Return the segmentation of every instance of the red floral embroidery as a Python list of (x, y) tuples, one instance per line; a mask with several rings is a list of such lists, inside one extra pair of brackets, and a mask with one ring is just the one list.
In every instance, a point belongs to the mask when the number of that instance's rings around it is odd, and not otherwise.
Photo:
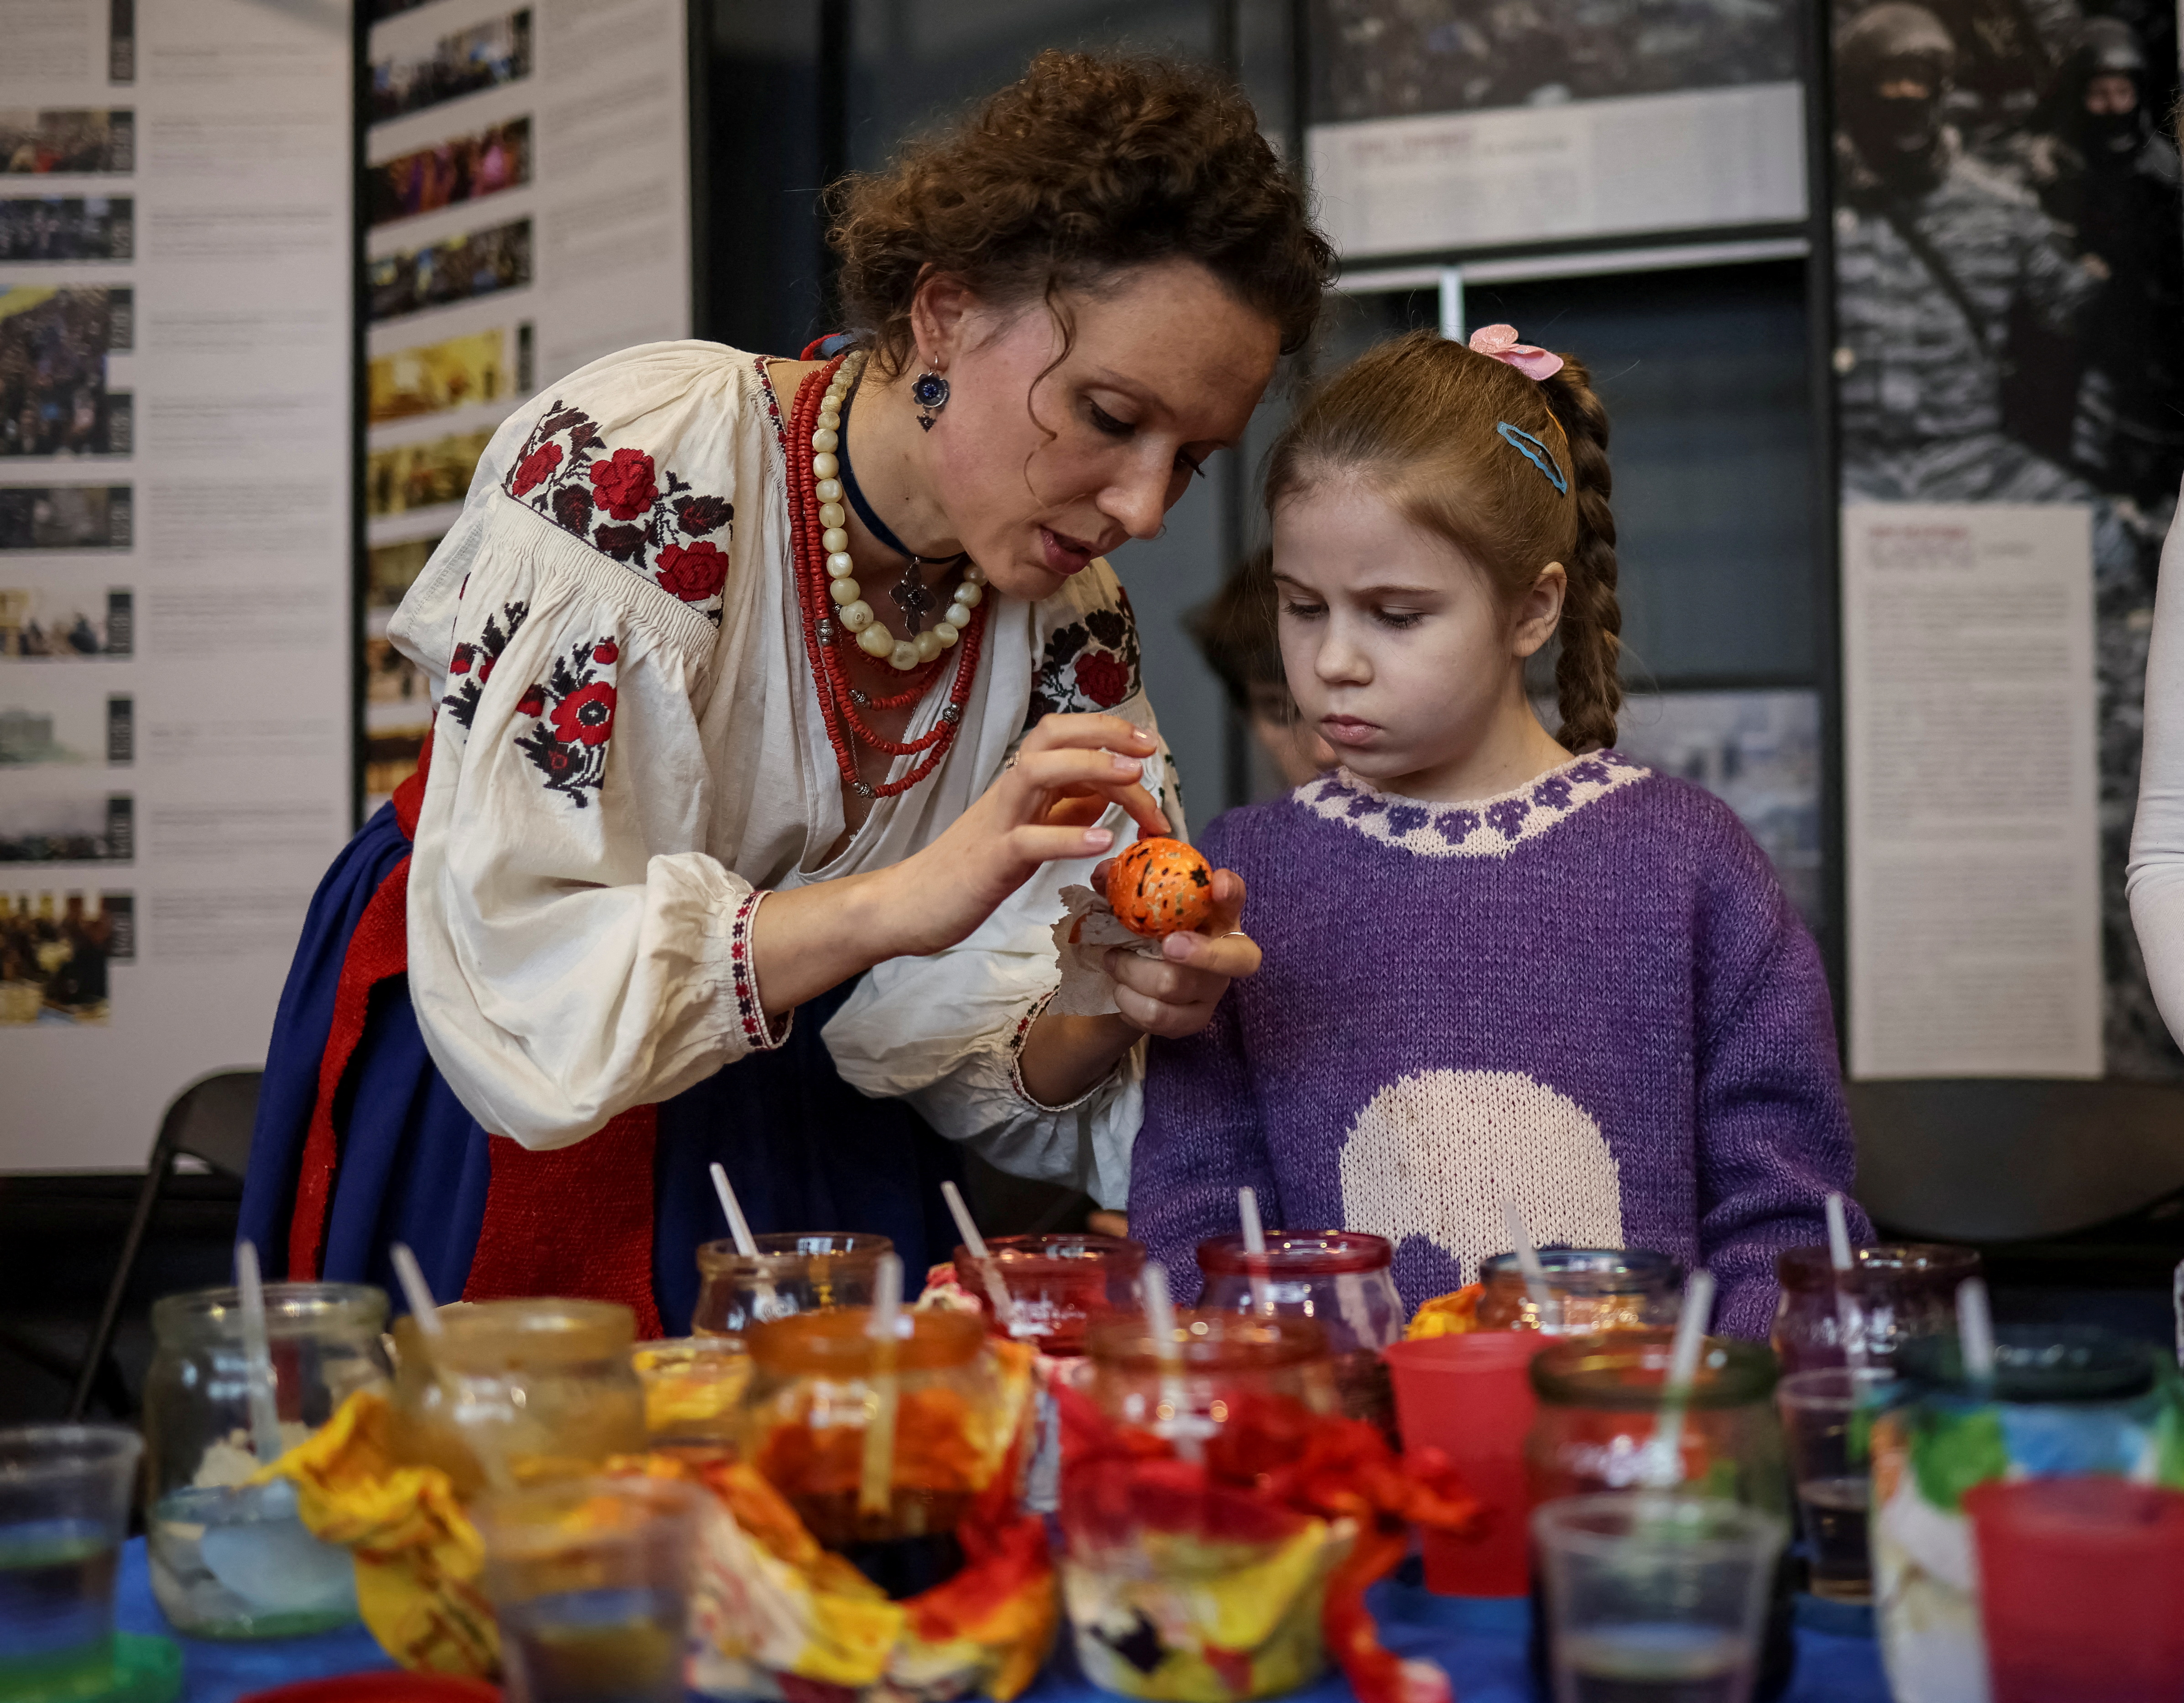
[(718, 547), (708, 542), (699, 542), (686, 547), (670, 545), (660, 550), (656, 582), (687, 603), (700, 603), (718, 594), (725, 582), (729, 560)]
[(519, 602), (504, 605), (499, 616), (488, 615), (476, 644), (460, 643), (454, 648), (449, 665), (451, 680), (465, 676), (440, 702), (454, 721), (467, 730), (471, 726), (484, 690), (484, 682), (527, 615), (527, 604)]
[[(686, 604), (699, 606), (716, 624), (729, 562), (724, 546), (735, 510), (726, 498), (700, 494), (671, 470), (660, 470), (649, 453), (635, 447), (608, 450), (595, 423), (580, 409), (556, 402), (538, 419), (505, 488), (508, 494)], [(716, 534), (720, 542), (700, 542)]]
[(659, 496), (652, 457), (639, 450), (625, 448), (614, 451), (607, 463), (594, 462), (589, 468), (589, 476), (598, 498), (615, 519), (625, 521), (633, 520), (653, 506)]
[(549, 442), (525, 457), (518, 465), (511, 489), (516, 496), (524, 496), (551, 476), (563, 459), (560, 446)]
[(1050, 634), (1034, 675), (1026, 729), (1049, 713), (1080, 713), (1112, 708), (1141, 690), (1139, 642), (1126, 595), (1117, 606), (1090, 610), (1081, 621), (1058, 628)]
[(546, 682), (532, 685), (517, 706), (518, 714), (532, 719), (532, 726), (515, 740), (517, 748), (545, 777), (548, 789), (561, 793), (580, 809), (588, 806), (588, 793), (599, 792), (603, 783), (617, 695), (610, 668), (620, 652), (612, 638), (577, 640), (566, 656), (555, 659)]
[(1103, 709), (1120, 703), (1128, 693), (1130, 683), (1129, 672), (1121, 656), (1102, 649), (1080, 654), (1075, 665), (1074, 676), (1078, 688)]
[(559, 738), (565, 742), (577, 742), (588, 746), (598, 745), (610, 736), (616, 698), (615, 687), (604, 682), (595, 682), (562, 698), (552, 711), (551, 722)]

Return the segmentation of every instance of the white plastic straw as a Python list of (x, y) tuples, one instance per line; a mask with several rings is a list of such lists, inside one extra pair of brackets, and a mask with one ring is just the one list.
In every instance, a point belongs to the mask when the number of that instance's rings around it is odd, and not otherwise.
[(1968, 1382), (1976, 1389), (1984, 1389), (1992, 1384), (1996, 1363), (1995, 1345), (1988, 1293), (1982, 1279), (1976, 1277), (1965, 1279), (1956, 1290), (1956, 1303), (1964, 1371)]
[(271, 1359), (263, 1284), (254, 1244), (245, 1238), (236, 1244), (236, 1266), (240, 1298), (246, 1366), (246, 1389), (254, 1451), (261, 1465), (269, 1465), (283, 1453), (276, 1396), (275, 1372)]
[(1560, 1333), (1563, 1323), (1562, 1309), (1549, 1284), (1544, 1267), (1530, 1237), (1519, 1205), (1513, 1200), (1503, 1201), (1505, 1222), (1524, 1283), (1537, 1315), (1541, 1333)]
[(955, 1181), (943, 1180), (940, 1188), (965, 1246), (978, 1264), (986, 1293), (1004, 1333), (1012, 1337), (1017, 1333), (1018, 1317), (1000, 1271), (972, 1218)]
[(710, 1175), (729, 1227), (730, 1232), (738, 1254), (746, 1258), (757, 1256), (759, 1251), (739, 1203), (722, 1166), (716, 1161), (710, 1166)]
[(1202, 1444), (1189, 1429), (1188, 1400), (1181, 1344), (1177, 1340), (1177, 1322), (1165, 1267), (1158, 1261), (1148, 1261), (1143, 1268), (1142, 1284), (1147, 1324), (1160, 1369), (1161, 1401), (1168, 1412), (1170, 1432), (1179, 1459), (1195, 1463), (1203, 1461)]
[(860, 1514), (885, 1515), (890, 1507), (899, 1391), (895, 1369), (902, 1307), (903, 1268), (900, 1257), (890, 1251), (878, 1257), (875, 1278), (875, 1294), (866, 1332), (873, 1339), (872, 1405), (864, 1434), (858, 1505)]
[(1847, 1367), (1852, 1375), (1852, 1389), (1858, 1389), (1869, 1362), (1858, 1306), (1843, 1281), (1854, 1269), (1854, 1255), (1849, 1237), (1843, 1196), (1833, 1191), (1826, 1196), (1825, 1209), (1831, 1266), (1836, 1274), (1835, 1287), (1838, 1325), (1843, 1341)]
[(434, 1300), (415, 1255), (408, 1245), (396, 1241), (390, 1247), (391, 1261), (411, 1314), (421, 1333), (430, 1338), (441, 1336), (444, 1327)]
[[(1239, 1208), (1243, 1244), (1247, 1256), (1262, 1260), (1267, 1252), (1264, 1232), (1253, 1187), (1244, 1186), (1239, 1188)], [(1253, 1311), (1270, 1316), (1273, 1311), (1270, 1288), (1266, 1273), (1255, 1268), (1249, 1274)]]
[(1713, 1305), (1715, 1281), (1706, 1269), (1699, 1268), (1688, 1279), (1662, 1394), (1662, 1403), (1649, 1450), (1652, 1459), (1647, 1480), (1655, 1488), (1670, 1488), (1682, 1482), (1681, 1433)]

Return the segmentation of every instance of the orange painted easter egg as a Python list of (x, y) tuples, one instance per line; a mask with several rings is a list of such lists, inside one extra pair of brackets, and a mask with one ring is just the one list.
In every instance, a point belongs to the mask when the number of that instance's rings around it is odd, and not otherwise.
[(1204, 857), (1189, 845), (1169, 837), (1141, 838), (1116, 858), (1107, 875), (1106, 896), (1117, 917), (1132, 931), (1154, 938), (1199, 927), (1212, 910), (1212, 870)]

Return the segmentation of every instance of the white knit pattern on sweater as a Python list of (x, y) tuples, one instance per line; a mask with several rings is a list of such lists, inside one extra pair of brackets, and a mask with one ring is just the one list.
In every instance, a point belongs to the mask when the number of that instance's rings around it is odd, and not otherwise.
[(1345, 1225), (1401, 1242), (1408, 1235), (1427, 1238), (1457, 1261), (1466, 1282), (1477, 1280), (1482, 1260), (1509, 1249), (1502, 1204), (1515, 1201), (1535, 1243), (1614, 1248), (1624, 1245), (1618, 1166), (1596, 1121), (1571, 1098), (1518, 1071), (1434, 1069), (1407, 1075), (1381, 1088), (1359, 1113), (1347, 1133), (1340, 1160)]
[(1502, 857), (1546, 832), (1588, 804), (1646, 777), (1652, 771), (1614, 750), (1576, 757), (1518, 787), (1490, 798), (1446, 804), (1386, 793), (1345, 768), (1308, 782), (1291, 794), (1295, 801), (1323, 820), (1343, 825), (1381, 843), (1426, 857)]

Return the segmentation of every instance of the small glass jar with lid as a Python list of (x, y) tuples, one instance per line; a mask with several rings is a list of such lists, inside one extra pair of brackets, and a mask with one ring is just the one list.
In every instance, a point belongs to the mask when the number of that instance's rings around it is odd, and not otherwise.
[(1776, 1256), (1780, 1297), (1769, 1339), (1786, 1374), (1845, 1365), (1845, 1327), (1870, 1370), (1886, 1369), (1911, 1341), (1953, 1336), (1956, 1330), (1955, 1293), (1964, 1279), (1981, 1274), (1981, 1256), (1973, 1248), (1942, 1244), (1891, 1244), (1856, 1248), (1849, 1271), (1838, 1274), (1825, 1246), (1791, 1249)]
[(1681, 1272), (1669, 1255), (1651, 1250), (1551, 1247), (1538, 1251), (1555, 1316), (1544, 1321), (1514, 1253), (1498, 1254), (1484, 1261), (1474, 1327), (1484, 1330), (1552, 1330), (1564, 1336), (1587, 1336), (1607, 1332), (1674, 1327), (1680, 1313)]
[(1385, 1238), (1361, 1232), (1332, 1231), (1268, 1231), (1263, 1254), (1248, 1251), (1240, 1233), (1211, 1238), (1198, 1244), (1197, 1261), (1205, 1280), (1199, 1303), (1202, 1311), (1306, 1318), (1316, 1322), (1324, 1334), (1343, 1413), (1373, 1422), (1391, 1439), (1396, 1434), (1393, 1390), (1381, 1351), (1403, 1337), (1406, 1311), (1392, 1277), (1393, 1245)]
[[(974, 1498), (990, 1483), (1009, 1455), (1016, 1420), (978, 1317), (961, 1312), (904, 1312), (891, 1354), (869, 1333), (870, 1309), (829, 1309), (756, 1323), (744, 1335), (753, 1371), (738, 1412), (738, 1440), (743, 1457), (783, 1495), (820, 1544), (883, 1571), (891, 1558), (860, 1556), (860, 1549), (951, 1539)], [(944, 1572), (944, 1543), (914, 1564)]]
[(740, 1338), (754, 1323), (828, 1308), (869, 1307), (873, 1300), (878, 1259), (894, 1249), (890, 1238), (866, 1233), (795, 1232), (756, 1235), (755, 1255), (741, 1255), (732, 1240), (700, 1244), (696, 1254), (702, 1284), (691, 1322), (692, 1335)]
[[(298, 1520), (294, 1488), (285, 1481), (248, 1486), (262, 1462), (254, 1451), (239, 1291), (226, 1287), (168, 1296), (153, 1305), (155, 1350), (144, 1390), (149, 1572), (155, 1596), (170, 1623), (187, 1634), (221, 1639), (282, 1638), (330, 1629), (357, 1617), (353, 1564), (347, 1549), (318, 1543)], [(388, 1305), (382, 1291), (364, 1285), (285, 1282), (265, 1285), (266, 1325), (282, 1448), (300, 1444), (354, 1392), (385, 1384), (389, 1372), (382, 1338)]]
[(989, 1271), (1001, 1283), (1014, 1316), (1013, 1327), (1003, 1333), (1050, 1356), (1081, 1355), (1092, 1326), (1113, 1314), (1138, 1312), (1143, 1305), (1139, 1282), (1145, 1258), (1145, 1246), (1137, 1241), (1089, 1233), (1046, 1233), (989, 1238), (989, 1261), (982, 1263), (960, 1245), (952, 1256), (958, 1286), (976, 1300), (990, 1328), (997, 1329), (988, 1280)]
[(1065, 1430), (1060, 1517), (1063, 1593), (1078, 1659), (1086, 1677), (1104, 1690), (1174, 1703), (1229, 1703), (1293, 1689), (1317, 1678), (1327, 1663), (1322, 1619), (1328, 1580), (1354, 1534), (1279, 1500), (1265, 1487), (1264, 1474), (1295, 1455), (1314, 1423), (1340, 1416), (1324, 1330), (1314, 1318), (1201, 1311), (1178, 1314), (1175, 1356), (1163, 1362), (1143, 1317), (1106, 1320), (1089, 1333), (1088, 1357), (1067, 1377), (1064, 1400), (1078, 1405), (1078, 1419)]
[(648, 1446), (644, 1389), (632, 1361), (636, 1322), (629, 1307), (606, 1302), (549, 1299), (504, 1300), (443, 1308), (439, 1334), (427, 1338), (410, 1316), (398, 1322), (394, 1331), (398, 1362), (389, 1446), (403, 1463), (435, 1466), (446, 1472), (458, 1496), (466, 1500), (488, 1488), (506, 1488), (588, 1473), (613, 1455), (640, 1453)]
[(1921, 1336), (1905, 1344), (1896, 1364), (1891, 1404), (1873, 1420), (1869, 1528), (1877, 1637), (1892, 1694), (1901, 1703), (1956, 1703), (1989, 1694), (1973, 1489), (1987, 1483), (2068, 1478), (2146, 1480), (2184, 1433), (2184, 1390), (2157, 1349), (2092, 1327), (1998, 1326), (1992, 1379), (1969, 1377), (1956, 1336)]

